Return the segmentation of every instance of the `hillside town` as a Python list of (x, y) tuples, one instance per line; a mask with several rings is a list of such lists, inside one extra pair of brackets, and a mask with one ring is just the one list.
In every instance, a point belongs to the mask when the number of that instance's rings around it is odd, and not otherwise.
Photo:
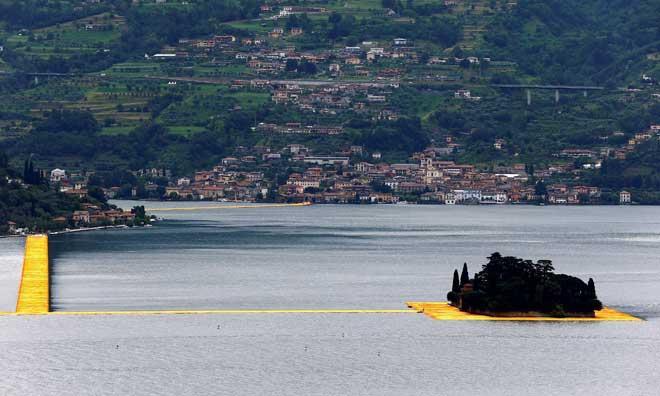
[[(557, 162), (541, 169), (521, 163), (481, 168), (475, 165), (457, 163), (447, 158), (463, 148), (449, 137), (441, 144), (435, 143), (425, 149), (410, 156), (406, 162), (388, 163), (383, 161), (381, 152), (369, 152), (362, 146), (353, 145), (331, 154), (319, 154), (302, 144), (289, 144), (278, 150), (267, 146), (237, 147), (234, 156), (228, 156), (211, 169), (198, 171), (188, 176), (174, 176), (169, 169), (144, 169), (134, 172), (138, 185), (113, 186), (101, 189), (107, 199), (197, 200), (263, 202), (308, 202), (322, 204), (389, 204), (406, 203), (454, 205), (459, 204), (515, 204), (526, 203), (560, 205), (595, 204), (628, 204), (636, 202), (630, 191), (604, 189), (581, 182), (581, 176), (586, 172), (600, 168), (602, 161), (608, 158), (623, 159), (639, 145), (651, 139), (660, 139), (660, 126), (652, 125), (648, 130), (637, 134), (622, 147), (603, 147), (598, 150), (564, 149), (556, 153)], [(50, 172), (50, 183), (66, 194), (83, 198), (89, 193), (88, 184), (94, 172), (73, 172), (57, 168)], [(96, 214), (92, 208), (86, 213), (77, 214), (72, 221), (90, 223), (128, 221), (127, 214), (104, 213)], [(259, 128), (288, 133), (312, 133), (320, 127), (290, 123), (284, 126), (260, 124)], [(325, 128), (323, 133), (341, 133), (340, 129)], [(497, 141), (496, 148), (501, 149), (505, 142)]]

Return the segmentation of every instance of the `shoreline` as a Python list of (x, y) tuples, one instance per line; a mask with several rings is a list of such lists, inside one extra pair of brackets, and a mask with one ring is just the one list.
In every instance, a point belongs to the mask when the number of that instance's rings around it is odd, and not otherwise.
[[(362, 204), (350, 203), (315, 203), (311, 202), (293, 203), (258, 203), (247, 201), (242, 202), (249, 205), (217, 205), (223, 201), (166, 201), (130, 199), (115, 199), (115, 203), (128, 202), (191, 203), (207, 203), (209, 206), (189, 207), (172, 207), (150, 208), (146, 210), (150, 212), (190, 211), (197, 210), (228, 209), (234, 209), (241, 208), (250, 209), (276, 207), (301, 207), (321, 205), (334, 206), (354, 206), (358, 207), (373, 206), (407, 206), (440, 207), (444, 206), (451, 207), (480, 207), (484, 208), (499, 207), (554, 207), (567, 208), (590, 207), (656, 207), (660, 205), (644, 204), (617, 205), (593, 204), (567, 205), (541, 205), (525, 203), (488, 204), (466, 205), (462, 204), (452, 205), (427, 203), (402, 202), (397, 204), (391, 203), (366, 203)], [(57, 235), (77, 232), (92, 231), (115, 228), (131, 228), (140, 226), (130, 226), (123, 224), (118, 225), (98, 226), (45, 232), (50, 235)], [(24, 238), (31, 235), (40, 233), (13, 234), (0, 234), (0, 239), (7, 238)], [(158, 221), (165, 220), (159, 217), (154, 220)], [(148, 227), (153, 224), (147, 224), (141, 227)], [(230, 203), (241, 203), (242, 201), (235, 202)]]
[(50, 231), (46, 233), (49, 235), (57, 235), (73, 233), (102, 230), (109, 229), (114, 229), (133, 228), (126, 225), (113, 225), (103, 226), (89, 227), (73, 229), (68, 229), (60, 231)]
[(609, 207), (616, 206), (660, 206), (660, 204), (642, 204), (634, 202), (628, 204), (608, 203), (578, 204), (559, 204), (528, 202), (506, 202), (498, 203), (494, 202), (466, 203), (449, 204), (434, 202), (413, 202), (409, 201), (389, 202), (375, 202), (353, 203), (329, 202), (316, 202), (312, 201), (296, 202), (265, 202), (243, 201), (200, 200), (169, 200), (147, 199), (115, 199), (111, 201), (121, 202), (126, 201), (151, 203), (155, 202), (164, 203), (211, 203), (215, 204), (219, 203), (232, 204), (251, 204), (256, 206), (265, 205), (336, 205), (357, 206), (380, 205), (390, 206), (405, 205), (434, 206), (460, 206), (477, 207), (481, 206), (492, 207), (512, 206), (567, 207), (600, 207), (605, 206)]
[[(69, 229), (57, 231), (46, 231), (45, 234), (55, 236), (64, 234), (86, 232), (92, 231), (96, 231), (108, 229), (125, 229), (137, 227), (150, 227), (150, 224), (143, 226), (133, 226), (133, 227), (123, 224), (118, 225), (114, 225), (102, 226), (79, 228), (73, 229)], [(14, 234), (0, 235), (0, 238), (26, 238), (30, 236), (35, 235), (44, 234), (43, 232), (34, 232), (36, 233), (20, 234)]]

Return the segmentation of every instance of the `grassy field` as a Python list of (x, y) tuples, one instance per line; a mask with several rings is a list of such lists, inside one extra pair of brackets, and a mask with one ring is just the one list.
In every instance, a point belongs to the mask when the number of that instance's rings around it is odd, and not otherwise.
[(384, 10), (381, 0), (351, 0), (347, 1), (333, 1), (328, 3), (327, 7), (329, 10), (344, 14), (349, 14), (354, 16), (357, 18), (367, 17), (376, 13), (382, 13)]
[[(245, 110), (258, 108), (270, 101), (270, 94), (263, 92), (248, 92), (244, 91), (232, 92), (226, 86), (206, 85), (197, 85), (194, 92), (186, 96), (181, 102), (173, 103), (161, 113), (157, 120), (165, 125), (183, 127), (185, 131), (189, 125), (203, 126), (211, 119), (216, 118), (220, 118), (227, 113), (239, 109)], [(196, 129), (191, 129), (191, 133), (195, 133)]]
[(201, 65), (193, 67), (194, 75), (201, 77), (244, 77), (249, 76), (254, 74), (254, 72), (243, 64), (230, 64), (232, 65), (221, 66)]
[(119, 63), (104, 71), (101, 74), (114, 77), (137, 77), (147, 75), (163, 75), (166, 73), (161, 69), (162, 63), (146, 61), (142, 62), (129, 62)]
[(80, 19), (70, 22), (55, 25), (29, 32), (20, 32), (11, 36), (6, 39), (6, 45), (23, 54), (38, 57), (49, 57), (55, 55), (67, 58), (76, 53), (87, 53), (102, 50), (120, 37), (121, 30), (125, 23), (124, 18), (104, 13)]
[(194, 134), (202, 131), (206, 129), (204, 127), (194, 126), (168, 126), (169, 133), (186, 136), (190, 136)]
[(264, 35), (271, 31), (277, 24), (272, 21), (239, 21), (235, 22), (227, 22), (222, 25), (233, 27), (232, 28), (245, 30), (256, 34), (260, 34)]
[(130, 133), (134, 128), (135, 127), (129, 126), (113, 126), (109, 127), (103, 127), (100, 133), (102, 135), (126, 135)]

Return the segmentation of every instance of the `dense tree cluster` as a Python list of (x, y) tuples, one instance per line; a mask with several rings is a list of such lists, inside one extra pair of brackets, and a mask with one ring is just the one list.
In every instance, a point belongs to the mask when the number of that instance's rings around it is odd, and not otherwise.
[(25, 161), (24, 165), (23, 176), (23, 180), (25, 184), (34, 185), (38, 185), (42, 184), (43, 180), (41, 172), (39, 169), (35, 169), (34, 164), (31, 157)]
[(197, 37), (215, 33), (219, 23), (235, 20), (258, 17), (260, 1), (256, 0), (246, 0), (238, 2), (227, 0), (202, 0), (193, 2), (181, 7), (132, 7), (127, 10), (127, 18), (128, 28), (122, 36), (122, 44), (125, 51), (134, 52), (139, 51), (151, 53), (160, 49), (163, 44), (176, 44), (180, 37)]
[(368, 148), (373, 149), (392, 151), (400, 151), (410, 153), (423, 149), (429, 142), (428, 136), (424, 132), (419, 118), (402, 118), (393, 122), (382, 122), (372, 129), (367, 129), (362, 132), (359, 142)]
[(500, 58), (515, 59), (526, 73), (539, 77), (544, 81), (554, 83), (574, 83), (579, 84), (616, 82), (628, 71), (632, 63), (640, 65), (644, 62), (646, 54), (657, 50), (660, 45), (660, 31), (657, 17), (660, 13), (660, 3), (653, 0), (630, 1), (618, 0), (597, 0), (591, 1), (569, 0), (526, 0), (518, 2), (510, 13), (500, 13), (489, 28), (486, 37), (491, 55)]
[(131, 212), (135, 215), (134, 224), (142, 226), (146, 224), (150, 221), (150, 217), (146, 215), (146, 211), (144, 206), (140, 205), (141, 206), (136, 206), (131, 209)]
[(110, 8), (110, 3), (119, 3), (119, 1), (107, 1), (83, 7), (83, 1), (65, 1), (23, 0), (9, 0), (0, 2), (0, 20), (6, 23), (11, 29), (29, 29), (43, 27), (73, 20), (105, 11)]
[(413, 40), (430, 40), (437, 44), (447, 47), (455, 45), (461, 37), (462, 29), (460, 24), (455, 18), (443, 16), (419, 17), (414, 24), (393, 24), (387, 18), (367, 18), (357, 23), (354, 16), (345, 16), (335, 13), (328, 18), (331, 26), (327, 36), (332, 39), (346, 38), (348, 43), (371, 39), (392, 39), (398, 37), (403, 37)]
[(487, 264), (470, 280), (466, 264), (464, 264), (460, 281), (456, 270), (454, 274), (452, 289), (448, 294), (449, 301), (464, 311), (490, 313), (495, 315), (508, 312), (539, 312), (559, 316), (575, 314), (590, 315), (596, 310), (602, 309), (602, 304), (597, 298), (592, 278), (586, 283), (575, 277), (563, 274), (555, 274), (551, 261), (547, 260), (532, 261), (510, 256), (503, 256), (496, 252), (491, 255)]

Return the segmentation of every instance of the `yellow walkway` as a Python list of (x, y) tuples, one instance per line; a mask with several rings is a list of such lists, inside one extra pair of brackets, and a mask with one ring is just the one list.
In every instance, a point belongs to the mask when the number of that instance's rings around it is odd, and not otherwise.
[(200, 314), (220, 314), (225, 315), (248, 314), (404, 314), (417, 313), (409, 309), (223, 309), (215, 310), (160, 310), (128, 311), (85, 311), (81, 312), (63, 311), (51, 312), (51, 315), (170, 315), (181, 314), (185, 315)]
[(564, 318), (542, 317), (496, 317), (484, 315), (472, 314), (462, 311), (446, 302), (408, 302), (407, 306), (436, 320), (475, 320), (498, 321), (582, 321), (586, 322), (603, 321), (641, 321), (641, 319), (620, 311), (605, 306), (602, 310), (596, 312), (595, 318)]
[[(628, 314), (607, 307), (597, 312), (595, 318), (562, 318), (540, 317), (495, 317), (465, 313), (445, 302), (407, 302), (409, 309), (226, 309), (204, 310), (155, 310), (133, 311), (96, 311), (76, 312), (70, 311), (50, 312), (48, 239), (47, 235), (31, 235), (26, 239), (24, 260), (20, 287), (17, 301), (16, 312), (0, 312), (0, 315), (23, 315), (38, 314), (61, 315), (128, 315), (223, 314), (229, 315), (244, 314), (411, 314), (422, 313), (436, 320), (479, 320), (502, 321), (640, 321), (640, 319)], [(194, 210), (192, 207), (183, 210)]]
[(26, 240), (21, 281), (17, 300), (16, 313), (21, 314), (43, 314), (49, 312), (49, 268), (48, 245), (48, 237), (45, 235), (29, 235)]
[(418, 313), (410, 309), (218, 309), (216, 310), (213, 309), (209, 310), (144, 310), (122, 311), (67, 311), (45, 312), (0, 312), (0, 316), (10, 316), (41, 313), (51, 315), (65, 316), (68, 315), (164, 315), (192, 315), (203, 314), (226, 315), (249, 314), (414, 314)]
[(149, 212), (156, 212), (179, 211), (193, 211), (204, 210), (227, 209), (257, 209), (266, 208), (287, 207), (291, 207), (310, 206), (312, 203), (307, 202), (303, 203), (281, 204), (266, 204), (244, 205), (216, 205), (210, 206), (188, 207), (162, 208), (152, 208), (146, 210)]

